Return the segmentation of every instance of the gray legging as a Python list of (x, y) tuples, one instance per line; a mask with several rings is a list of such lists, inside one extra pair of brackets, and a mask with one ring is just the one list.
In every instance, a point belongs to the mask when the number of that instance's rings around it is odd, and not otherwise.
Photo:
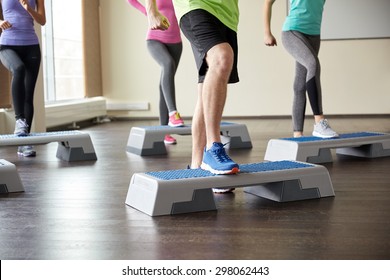
[(294, 84), (293, 88), (294, 94), (292, 114), (293, 126), (294, 131), (303, 131), (306, 103), (306, 90), (307, 92), (311, 107), (314, 115), (322, 115), (322, 97), (320, 77), (320, 72), (321, 70), (318, 55), (321, 41), (319, 35), (307, 35), (297, 31), (282, 31), (282, 42), (286, 50), (293, 56), (296, 61), (296, 67)]
[(169, 112), (176, 111), (175, 84), (174, 79), (175, 75), (180, 59), (182, 51), (182, 43), (171, 44), (167, 44), (154, 40), (147, 40), (147, 47), (151, 55), (158, 63), (161, 67), (161, 75), (159, 88), (160, 94), (159, 108), (160, 118), (160, 125), (167, 125), (169, 120)]

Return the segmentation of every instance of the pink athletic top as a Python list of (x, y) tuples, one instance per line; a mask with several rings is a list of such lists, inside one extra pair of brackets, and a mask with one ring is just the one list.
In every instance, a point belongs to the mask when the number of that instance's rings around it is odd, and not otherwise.
[[(170, 27), (166, 31), (156, 30), (148, 30), (146, 40), (156, 40), (165, 43), (170, 44), (179, 43), (182, 41), (181, 38), (180, 30), (173, 6), (172, 0), (157, 0), (156, 3), (160, 13), (164, 15), (168, 19), (170, 23)], [(136, 0), (128, 0), (129, 3), (145, 15), (146, 15), (146, 10), (144, 6), (140, 2)]]

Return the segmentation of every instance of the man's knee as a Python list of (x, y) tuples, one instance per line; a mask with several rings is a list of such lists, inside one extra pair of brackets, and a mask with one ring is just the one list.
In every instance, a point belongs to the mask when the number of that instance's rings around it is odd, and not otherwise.
[(207, 56), (208, 63), (210, 68), (214, 68), (221, 72), (230, 74), (231, 70), (233, 66), (234, 58), (234, 54), (232, 49), (230, 45), (226, 43), (225, 43), (214, 46), (208, 53)]

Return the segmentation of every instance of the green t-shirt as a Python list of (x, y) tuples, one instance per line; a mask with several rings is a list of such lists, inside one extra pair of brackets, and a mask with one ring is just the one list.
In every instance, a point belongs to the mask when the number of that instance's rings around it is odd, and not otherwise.
[(283, 26), (282, 30), (285, 31), (295, 30), (309, 35), (320, 35), (321, 31), (321, 28), (323, 9), (326, 0), (290, 0), (290, 9), (289, 14), (286, 19)]
[(185, 14), (193, 10), (198, 9), (202, 9), (207, 11), (216, 17), (225, 25), (229, 28), (237, 32), (238, 23), (239, 19), (239, 15), (238, 0), (173, 0), (174, 5), (177, 18), (180, 19)]

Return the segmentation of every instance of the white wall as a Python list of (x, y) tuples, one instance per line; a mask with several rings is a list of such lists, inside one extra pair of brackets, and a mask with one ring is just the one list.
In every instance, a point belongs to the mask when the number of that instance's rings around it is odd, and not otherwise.
[[(289, 115), (291, 109), (294, 62), (282, 46), (280, 38), (280, 30), (286, 14), (286, 2), (281, 0), (275, 2), (273, 12), (273, 31), (279, 43), (278, 47), (269, 48), (263, 45), (262, 1), (241, 0), (239, 3), (241, 11), (239, 30), (239, 65), (240, 83), (229, 86), (229, 94), (224, 114), (226, 116), (266, 116)], [(118, 102), (126, 104), (149, 102), (149, 110), (125, 112), (126, 117), (158, 117), (158, 96), (159, 68), (146, 49), (145, 39), (147, 19), (124, 0), (117, 1), (101, 0), (101, 24), (103, 79), (103, 92), (109, 102)], [(390, 39), (378, 39), (376, 40), (357, 40), (323, 41), (321, 46), (320, 57), (322, 65), (322, 77), (324, 114), (390, 114)], [(192, 116), (196, 95), (196, 86), (197, 76), (191, 50), (183, 35), (184, 46), (183, 53), (176, 77), (177, 99), (178, 110), (185, 116)], [(306, 112), (311, 113), (310, 107)]]

